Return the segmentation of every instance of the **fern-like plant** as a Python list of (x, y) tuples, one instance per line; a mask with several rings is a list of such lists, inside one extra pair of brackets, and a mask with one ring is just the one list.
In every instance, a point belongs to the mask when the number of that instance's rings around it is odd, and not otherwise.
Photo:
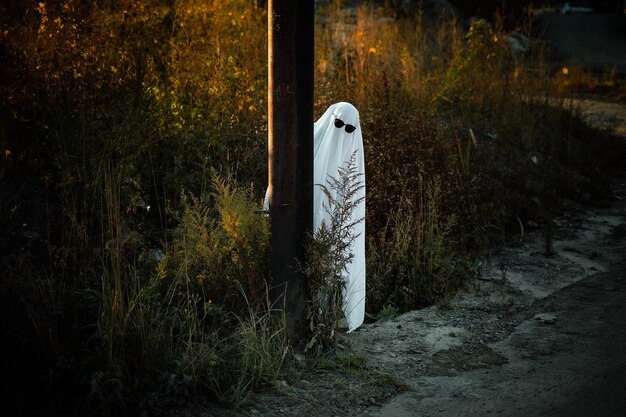
[(345, 276), (348, 266), (353, 260), (354, 256), (350, 249), (357, 236), (354, 227), (365, 219), (353, 219), (353, 213), (365, 197), (358, 197), (359, 192), (365, 185), (357, 171), (356, 152), (338, 170), (338, 177), (328, 176), (327, 185), (318, 184), (324, 194), (324, 209), (329, 216), (310, 236), (306, 250), (306, 262), (302, 269), (308, 279), (309, 303), (307, 314), (309, 336), (305, 351), (313, 351), (319, 353), (334, 345), (339, 324), (342, 317), (342, 297), (345, 284)]

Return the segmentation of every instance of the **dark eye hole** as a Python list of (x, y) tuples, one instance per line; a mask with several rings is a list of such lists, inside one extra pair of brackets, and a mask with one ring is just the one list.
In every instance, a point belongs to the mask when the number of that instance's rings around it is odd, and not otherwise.
[(334, 122), (335, 127), (340, 128), (341, 128), (344, 126), (347, 133), (351, 133), (355, 131), (356, 129), (356, 127), (352, 125), (346, 124), (340, 119), (336, 118)]

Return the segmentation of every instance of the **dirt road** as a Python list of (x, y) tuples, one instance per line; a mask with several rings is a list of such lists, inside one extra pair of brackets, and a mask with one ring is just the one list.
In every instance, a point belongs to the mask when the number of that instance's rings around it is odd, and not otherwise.
[[(399, 333), (395, 340), (404, 347), (393, 367), (412, 388), (380, 407), (367, 410), (371, 415), (384, 416), (622, 416), (626, 413), (626, 261), (626, 226), (622, 223), (599, 240), (597, 248), (605, 260), (617, 261), (607, 272), (596, 272), (527, 306), (516, 305), (516, 301), (499, 305), (491, 300), (481, 304), (455, 304), (450, 310), (439, 313), (435, 308), (426, 313), (416, 312), (389, 323), (391, 327), (408, 327), (415, 321), (423, 338), (405, 338)], [(429, 338), (445, 348), (427, 354)], [(546, 269), (555, 271), (569, 263), (552, 262)], [(505, 279), (500, 285), (511, 288), (516, 286)]]

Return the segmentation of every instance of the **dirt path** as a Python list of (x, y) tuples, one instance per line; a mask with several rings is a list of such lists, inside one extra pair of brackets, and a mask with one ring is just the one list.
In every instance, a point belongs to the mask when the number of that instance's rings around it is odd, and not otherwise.
[[(353, 349), (382, 371), (397, 375), (408, 384), (409, 390), (394, 397), (382, 405), (362, 408), (359, 413), (380, 416), (609, 416), (626, 416), (626, 179), (614, 186), (615, 199), (609, 208), (597, 209), (558, 219), (554, 247), (556, 255), (545, 257), (539, 234), (526, 235), (526, 243), (516, 248), (508, 248), (484, 260), (480, 276), (472, 289), (456, 297), (447, 308), (432, 307), (408, 313), (389, 321), (366, 326), (351, 339)], [(611, 127), (620, 133), (626, 128), (626, 107), (586, 101), (582, 109), (588, 121), (603, 128)], [(608, 119), (614, 126), (605, 126)]]
[[(529, 318), (520, 322), (513, 332), (501, 340), (483, 344), (463, 342), (457, 347), (437, 352), (431, 359), (434, 368), (426, 375), (411, 379), (412, 390), (396, 397), (379, 409), (369, 411), (375, 416), (478, 416), (495, 415), (518, 416), (622, 416), (626, 408), (626, 358), (623, 353), (626, 340), (623, 319), (626, 315), (626, 286), (616, 278), (625, 271), (622, 263), (621, 270), (595, 274), (557, 293), (536, 305), (532, 310), (549, 317), (548, 321)], [(455, 371), (456, 367), (476, 367), (469, 371)]]
[(579, 108), (586, 122), (599, 129), (612, 131), (616, 134), (626, 138), (626, 105), (618, 103), (594, 100), (590, 99), (573, 99), (573, 105)]
[[(564, 287), (547, 296), (533, 284), (523, 289), (519, 285), (524, 279), (509, 280), (505, 277), (499, 284), (503, 290), (493, 292), (480, 303), (476, 302), (484, 288), (480, 286), (475, 293), (460, 297), (449, 310), (439, 311), (436, 307), (402, 316), (384, 325), (387, 330), (396, 329), (396, 336), (387, 335), (393, 342), (393, 352), (380, 352), (388, 359), (380, 361), (382, 367), (389, 367), (402, 376), (411, 389), (378, 408), (367, 409), (370, 414), (381, 416), (483, 416), (490, 415), (525, 416), (622, 416), (626, 410), (626, 269), (626, 217), (622, 217), (623, 222), (595, 241), (599, 255), (589, 252), (586, 244), (575, 254), (594, 257), (597, 267), (586, 267), (565, 257), (546, 263), (542, 279), (556, 278), (561, 270), (574, 279), (576, 269), (585, 278)], [(521, 264), (512, 265), (511, 269), (535, 279), (541, 267), (535, 262), (527, 271)], [(615, 264), (605, 272), (591, 272), (603, 268), (604, 261)], [(377, 351), (377, 343), (368, 343), (367, 353)], [(526, 255), (522, 249), (506, 256)], [(531, 300), (539, 294), (538, 298), (528, 305), (524, 300)], [(626, 206), (622, 205), (622, 215), (626, 214)], [(377, 359), (370, 353), (370, 362)], [(534, 255), (536, 261), (542, 255)]]

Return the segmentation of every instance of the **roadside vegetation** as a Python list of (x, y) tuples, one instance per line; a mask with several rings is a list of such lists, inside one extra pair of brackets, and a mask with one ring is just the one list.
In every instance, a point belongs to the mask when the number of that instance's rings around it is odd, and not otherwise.
[[(51, 2), (18, 1), (2, 6), (0, 36), (0, 97), (0, 309), (6, 381), (11, 381), (11, 392), (2, 394), (8, 409), (44, 413), (122, 415), (165, 406), (176, 399), (204, 398), (239, 406), (253, 389), (274, 384), (290, 355), (283, 319), (269, 301), (269, 224), (260, 209), (266, 182), (267, 11), (248, 0), (88, 2), (70, 0)], [(493, 25), (478, 19), (465, 31), (454, 17), (433, 21), (422, 14), (398, 19), (388, 8), (363, 5), (350, 15), (336, 2), (319, 10), (316, 27), (316, 116), (336, 101), (350, 101), (359, 109), (366, 149), (368, 273), (367, 312), (382, 317), (444, 300), (460, 288), (472, 273), (475, 252), (518, 238), (524, 227), (543, 227), (549, 247), (552, 214), (567, 200), (595, 200), (604, 194), (603, 182), (617, 153), (567, 109), (575, 84), (546, 64), (543, 45), (535, 44), (519, 55), (511, 52), (501, 17), (495, 16)], [(309, 316), (313, 330), (308, 349), (319, 352), (332, 346), (339, 311), (335, 303), (332, 310)], [(317, 268), (337, 276), (336, 256)], [(533, 34), (529, 17), (517, 25), (519, 33)], [(322, 244), (310, 249), (323, 262)]]

